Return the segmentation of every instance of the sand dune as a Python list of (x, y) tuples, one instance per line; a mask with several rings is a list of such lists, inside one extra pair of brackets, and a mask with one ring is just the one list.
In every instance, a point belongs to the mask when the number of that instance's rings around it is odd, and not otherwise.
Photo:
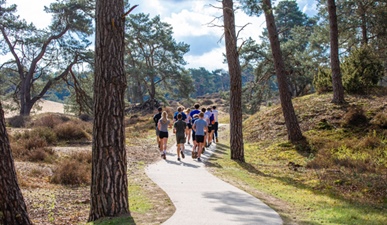
[[(36, 115), (36, 114), (52, 112), (53, 113), (64, 113), (64, 105), (65, 104), (47, 100), (40, 100), (35, 104), (31, 113), (31, 115)], [(6, 109), (4, 109), (5, 114), (5, 118), (8, 118), (19, 114), (19, 111), (12, 111), (12, 112)], [(8, 105), (11, 103), (9, 102), (5, 102), (1, 104)]]

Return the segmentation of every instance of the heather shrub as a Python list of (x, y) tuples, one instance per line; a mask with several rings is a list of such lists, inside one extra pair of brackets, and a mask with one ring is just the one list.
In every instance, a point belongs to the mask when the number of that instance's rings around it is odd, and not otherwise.
[(69, 158), (64, 160), (58, 164), (58, 167), (54, 171), (50, 181), (51, 183), (67, 185), (75, 185), (90, 184), (91, 178), (91, 160), (88, 155), (89, 154), (91, 159), (91, 152), (88, 154), (86, 152), (81, 154), (77, 153), (72, 153)]
[(58, 125), (64, 122), (66, 122), (70, 120), (68, 117), (54, 114), (46, 114), (39, 117), (33, 121), (31, 122), (30, 126), (40, 126), (44, 127), (53, 128)]
[(367, 124), (367, 119), (365, 115), (364, 116), (364, 111), (361, 107), (355, 106), (351, 106), (348, 111), (343, 117), (342, 121), (342, 125), (343, 127), (347, 127), (363, 125)]
[(29, 119), (28, 117), (23, 117), (25, 116), (16, 115), (18, 116), (14, 116), (8, 119), (8, 122), (9, 126), (16, 128), (20, 128), (25, 127), (26, 123)]
[(63, 141), (74, 140), (87, 140), (89, 139), (89, 135), (87, 133), (84, 129), (85, 127), (80, 123), (75, 122), (77, 121), (68, 121), (68, 122), (61, 124), (57, 125), (54, 129), (54, 131), (56, 134), (59, 140), (65, 140)]
[(362, 149), (372, 149), (376, 148), (380, 146), (382, 142), (381, 142), (380, 138), (374, 135), (370, 135), (360, 140), (358, 147)]
[(35, 149), (31, 151), (30, 152), (30, 156), (28, 157), (28, 161), (34, 162), (43, 161), (45, 161), (43, 160), (47, 157), (47, 153), (43, 150), (45, 149), (40, 148), (39, 149)]
[(18, 142), (11, 142), (10, 144), (12, 152), (13, 158), (16, 159), (23, 160), (27, 158), (28, 158), (29, 154), (30, 153), (28, 149), (24, 147), (24, 143)]
[(37, 149), (38, 148), (42, 148), (48, 146), (48, 145), (45, 139), (41, 137), (30, 137), (27, 139), (22, 140), (22, 142), (24, 146), (27, 150)]
[(92, 152), (90, 151), (82, 151), (80, 152), (72, 153), (71, 156), (72, 159), (79, 162), (79, 163), (83, 163), (90, 164), (91, 166), (92, 160)]
[(379, 126), (381, 128), (387, 128), (387, 113), (383, 112), (378, 112), (380, 113), (376, 114), (370, 122), (372, 124)]
[(42, 138), (46, 141), (48, 145), (51, 145), (56, 144), (57, 140), (57, 138), (56, 134), (51, 128), (47, 127), (36, 127), (30, 131), (30, 136), (33, 137), (38, 137)]
[[(53, 130), (47, 127), (39, 127), (35, 128), (16, 133), (13, 137), (16, 141), (23, 143), (25, 144), (23, 145), (29, 149), (31, 149), (35, 147), (44, 147), (50, 144), (54, 144), (57, 142), (57, 138), (55, 132), (54, 134)], [(29, 147), (26, 146), (31, 146)]]

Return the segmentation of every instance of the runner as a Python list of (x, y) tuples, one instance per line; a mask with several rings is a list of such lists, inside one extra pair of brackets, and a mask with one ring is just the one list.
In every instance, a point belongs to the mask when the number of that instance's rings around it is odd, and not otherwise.
[(175, 112), (173, 118), (173, 122), (176, 122), (178, 120), (177, 115), (180, 113), (182, 116), (182, 120), (185, 121), (187, 117), (187, 116), (183, 111), (183, 107), (179, 106), (177, 109), (177, 112)]
[(159, 135), (158, 123), (161, 117), (162, 113), (162, 107), (159, 107), (158, 109), (158, 113), (154, 115), (153, 120), (155, 122), (155, 126), (157, 139), (158, 147), (161, 152), (161, 149), (162, 151), (161, 146)]
[(208, 123), (208, 128), (207, 143), (206, 147), (209, 147), (211, 145), (213, 138), (213, 130), (214, 116), (212, 112), (212, 108), (210, 107), (208, 107), (206, 112), (205, 113), (206, 117), (209, 118)]
[(207, 125), (207, 132), (205, 132), (204, 137), (205, 135), (204, 139), (203, 152), (205, 151), (205, 147), (208, 147), (208, 142), (207, 144), (208, 136), (208, 126), (210, 122), (210, 119), (208, 114), (206, 114), (206, 108), (203, 107), (201, 110), (202, 113), (204, 114), (203, 119), (206, 121)]
[[(194, 107), (195, 109), (191, 111), (189, 115), (190, 115), (191, 119), (193, 119), (195, 114), (199, 114), (200, 112), (199, 107), (200, 109), (200, 104), (199, 103), (195, 103)], [(193, 124), (192, 122), (191, 124)]]
[(212, 127), (214, 131), (214, 136), (217, 144), (218, 142), (218, 110), (216, 110), (216, 106), (215, 105), (211, 108), (213, 109), (212, 112), (214, 116), (214, 123)]
[(173, 134), (174, 133), (176, 134), (177, 148), (177, 153), (178, 159), (176, 160), (180, 161), (180, 152), (183, 159), (185, 158), (184, 152), (185, 136), (186, 122), (182, 120), (182, 114), (179, 113), (177, 116), (177, 120), (178, 119), (174, 124)]
[(193, 125), (193, 129), (195, 132), (195, 138), (198, 145), (198, 156), (197, 161), (200, 162), (202, 161), (200, 157), (201, 157), (203, 146), (205, 141), (204, 136), (204, 135), (207, 130), (207, 124), (205, 120), (203, 119), (204, 115), (204, 114), (202, 111), (199, 115), (199, 119), (195, 121)]
[(170, 120), (167, 118), (168, 116), (166, 111), (162, 111), (162, 116), (158, 123), (159, 134), (160, 140), (160, 145), (161, 145), (160, 149), (161, 153), (161, 157), (164, 159), (166, 159), (166, 152), (168, 137), (168, 127), (171, 128)]
[(190, 144), (191, 132), (192, 126), (191, 122), (192, 118), (190, 116), (190, 111), (192, 111), (188, 108), (187, 110), (186, 108), (185, 114), (187, 115), (187, 119), (185, 121), (187, 125), (186, 128), (185, 135), (186, 133), (187, 144), (190, 145), (192, 144)]
[[(196, 140), (196, 134), (194, 129), (192, 129), (192, 139), (193, 143), (192, 152), (192, 157), (193, 159), (197, 158), (197, 145), (198, 147)], [(195, 114), (194, 116), (193, 114), (193, 118), (191, 122), (193, 125), (195, 121), (199, 119), (199, 114)]]

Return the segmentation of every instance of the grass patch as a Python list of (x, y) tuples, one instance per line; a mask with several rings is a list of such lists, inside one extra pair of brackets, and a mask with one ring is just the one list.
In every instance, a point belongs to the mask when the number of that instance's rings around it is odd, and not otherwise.
[[(341, 149), (330, 153), (334, 159), (342, 158), (347, 159), (352, 163), (339, 163), (331, 158), (321, 157), (321, 161), (332, 160), (336, 163), (337, 167), (330, 165), (325, 168), (314, 169), (307, 166), (318, 157), (321, 152), (314, 149), (311, 154), (306, 154), (297, 150), (295, 146), (281, 139), (268, 140), (245, 144), (245, 163), (237, 162), (230, 159), (229, 140), (224, 138), (217, 146), (217, 151), (210, 161), (208, 166), (213, 173), (228, 182), (244, 190), (261, 199), (278, 212), (284, 220), (284, 224), (352, 224), (379, 225), (386, 224), (387, 218), (387, 204), (385, 191), (386, 181), (385, 173), (373, 173), (376, 167), (370, 165), (380, 163), (382, 153), (373, 157), (368, 154), (377, 152), (380, 147), (380, 143), (376, 141), (359, 139), (353, 146), (369, 146), (368, 151)], [(324, 130), (324, 135), (315, 136), (316, 140), (322, 138), (321, 142), (311, 144), (323, 149), (325, 141), (329, 147), (335, 146), (329, 143), (339, 140), (346, 142), (354, 141), (353, 135), (338, 135), (347, 133), (342, 131)], [(336, 141), (336, 145), (340, 147), (342, 145)], [(312, 139), (309, 133), (306, 138)], [(361, 164), (362, 160), (368, 164)], [(378, 167), (379, 171), (384, 167)]]
[[(141, 213), (141, 214), (145, 213), (153, 207), (152, 203), (150, 202), (147, 194), (143, 187), (142, 187), (140, 182), (133, 182), (136, 180), (130, 179), (128, 181), (128, 190), (129, 198), (130, 202), (129, 203), (130, 211), (133, 213)], [(137, 169), (144, 170), (144, 165), (145, 164), (141, 163), (137, 165), (142, 165)]]

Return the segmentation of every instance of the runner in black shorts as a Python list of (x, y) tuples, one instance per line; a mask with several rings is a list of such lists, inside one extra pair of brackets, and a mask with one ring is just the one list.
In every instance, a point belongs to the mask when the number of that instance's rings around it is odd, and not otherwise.
[(201, 158), (202, 148), (204, 148), (204, 142), (205, 140), (204, 135), (206, 130), (207, 132), (207, 122), (203, 119), (204, 115), (205, 114), (201, 112), (199, 115), (199, 119), (194, 122), (193, 126), (193, 130), (194, 130), (196, 134), (195, 135), (196, 141), (198, 145), (198, 156), (197, 161), (200, 162), (201, 162)]
[(171, 128), (171, 124), (169, 119), (168, 118), (167, 113), (168, 112), (164, 111), (162, 112), (162, 116), (158, 123), (159, 134), (161, 149), (160, 148), (161, 153), (161, 157), (164, 159), (166, 159), (166, 152), (168, 137), (168, 128)]
[[(193, 159), (197, 158), (197, 149), (196, 134), (194, 129), (192, 129), (192, 139), (193, 143), (192, 152), (192, 158), (195, 158)], [(196, 115), (193, 115), (193, 118), (191, 122), (194, 123), (198, 118), (199, 120), (199, 116), (198, 114), (194, 114)]]

